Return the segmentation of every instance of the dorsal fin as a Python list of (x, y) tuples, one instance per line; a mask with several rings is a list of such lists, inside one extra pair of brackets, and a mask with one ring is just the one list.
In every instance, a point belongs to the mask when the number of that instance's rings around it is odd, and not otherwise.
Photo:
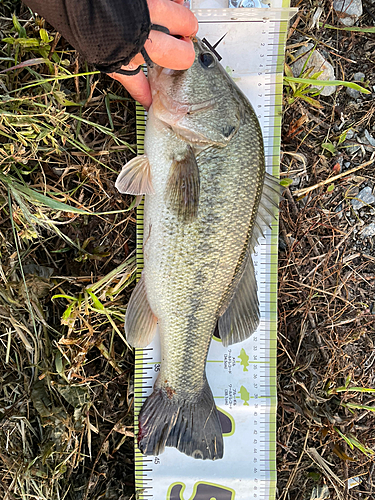
[(272, 221), (276, 218), (278, 211), (280, 201), (282, 197), (281, 194), (283, 189), (278, 180), (267, 172), (265, 175), (264, 184), (254, 228), (252, 234), (249, 246), (250, 253), (253, 253), (255, 247), (258, 243), (259, 238), (264, 235), (265, 230), (271, 226)]

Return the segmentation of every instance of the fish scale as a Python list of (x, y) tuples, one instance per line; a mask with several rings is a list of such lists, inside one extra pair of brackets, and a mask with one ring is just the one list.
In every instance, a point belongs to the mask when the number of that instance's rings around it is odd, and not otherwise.
[[(146, 131), (145, 150), (152, 166), (152, 178), (155, 194), (146, 198), (145, 207), (145, 227), (151, 227), (151, 231), (144, 248), (146, 263), (144, 271), (147, 292), (152, 310), (158, 318), (162, 344), (162, 366), (160, 374), (160, 386), (165, 379), (173, 389), (190, 384), (194, 388), (201, 386), (208, 349), (222, 299), (233, 280), (235, 269), (244, 250), (255, 204), (263, 185), (256, 181), (258, 175), (262, 180), (264, 166), (263, 161), (263, 141), (253, 112), (250, 108), (248, 112), (254, 120), (244, 119), (239, 133), (227, 148), (210, 148), (197, 155), (201, 188), (197, 220), (187, 226), (181, 226), (181, 222), (168, 208), (165, 202), (165, 193), (169, 169), (168, 160), (180, 139), (168, 132), (160, 124), (153, 126), (154, 116), (149, 115), (149, 130), (153, 131), (152, 138)], [(199, 304), (190, 302), (196, 300), (195, 290), (201, 290)], [(248, 151), (249, 141), (255, 153), (249, 157)], [(238, 163), (237, 174), (230, 168), (234, 162)], [(215, 221), (209, 225), (205, 222), (208, 216)], [(159, 133), (153, 133), (156, 127)]]

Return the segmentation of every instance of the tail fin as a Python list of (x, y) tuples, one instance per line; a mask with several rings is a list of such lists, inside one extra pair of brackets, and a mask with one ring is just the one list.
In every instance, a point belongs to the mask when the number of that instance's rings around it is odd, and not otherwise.
[(165, 446), (174, 447), (183, 453), (194, 458), (215, 460), (223, 457), (223, 441), (221, 425), (210, 387), (206, 381), (201, 393), (195, 395), (193, 401), (189, 401), (188, 398), (178, 397), (173, 389), (169, 387), (156, 388), (145, 402), (139, 415), (139, 424), (138, 447), (144, 455), (158, 455), (164, 451)]

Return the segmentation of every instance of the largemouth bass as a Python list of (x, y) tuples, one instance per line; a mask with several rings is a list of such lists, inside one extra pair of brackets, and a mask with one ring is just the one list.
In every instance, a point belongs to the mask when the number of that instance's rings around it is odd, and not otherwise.
[(166, 446), (171, 446), (192, 457), (215, 460), (223, 457), (223, 438), (218, 414), (205, 372), (206, 358), (213, 333), (217, 327), (224, 346), (244, 340), (254, 332), (259, 322), (259, 308), (256, 282), (251, 254), (261, 233), (271, 222), (278, 207), (280, 187), (277, 181), (265, 173), (264, 153), (261, 129), (250, 103), (224, 70), (214, 55), (198, 39), (194, 42), (196, 54), (194, 65), (186, 71), (175, 71), (159, 67), (149, 68), (149, 78), (154, 101), (149, 111), (145, 136), (145, 155), (135, 158), (125, 165), (115, 184), (121, 193), (145, 194), (144, 237), (144, 269), (129, 302), (126, 314), (125, 329), (128, 342), (135, 347), (146, 347), (151, 341), (158, 323), (161, 340), (161, 368), (153, 392), (145, 402), (139, 415), (139, 448), (146, 455), (159, 455)]

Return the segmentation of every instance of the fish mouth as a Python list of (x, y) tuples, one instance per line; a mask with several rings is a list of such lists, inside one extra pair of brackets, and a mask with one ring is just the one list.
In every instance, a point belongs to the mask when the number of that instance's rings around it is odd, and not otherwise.
[(165, 92), (161, 80), (163, 76), (171, 76), (183, 73), (183, 71), (164, 68), (156, 66), (149, 71), (149, 80), (150, 80), (154, 111), (157, 110), (158, 114), (164, 115), (166, 114), (175, 116), (173, 121), (177, 121), (184, 116), (193, 114), (211, 109), (213, 109), (222, 95), (218, 95), (214, 98), (199, 102), (190, 104), (181, 102), (174, 99)]

